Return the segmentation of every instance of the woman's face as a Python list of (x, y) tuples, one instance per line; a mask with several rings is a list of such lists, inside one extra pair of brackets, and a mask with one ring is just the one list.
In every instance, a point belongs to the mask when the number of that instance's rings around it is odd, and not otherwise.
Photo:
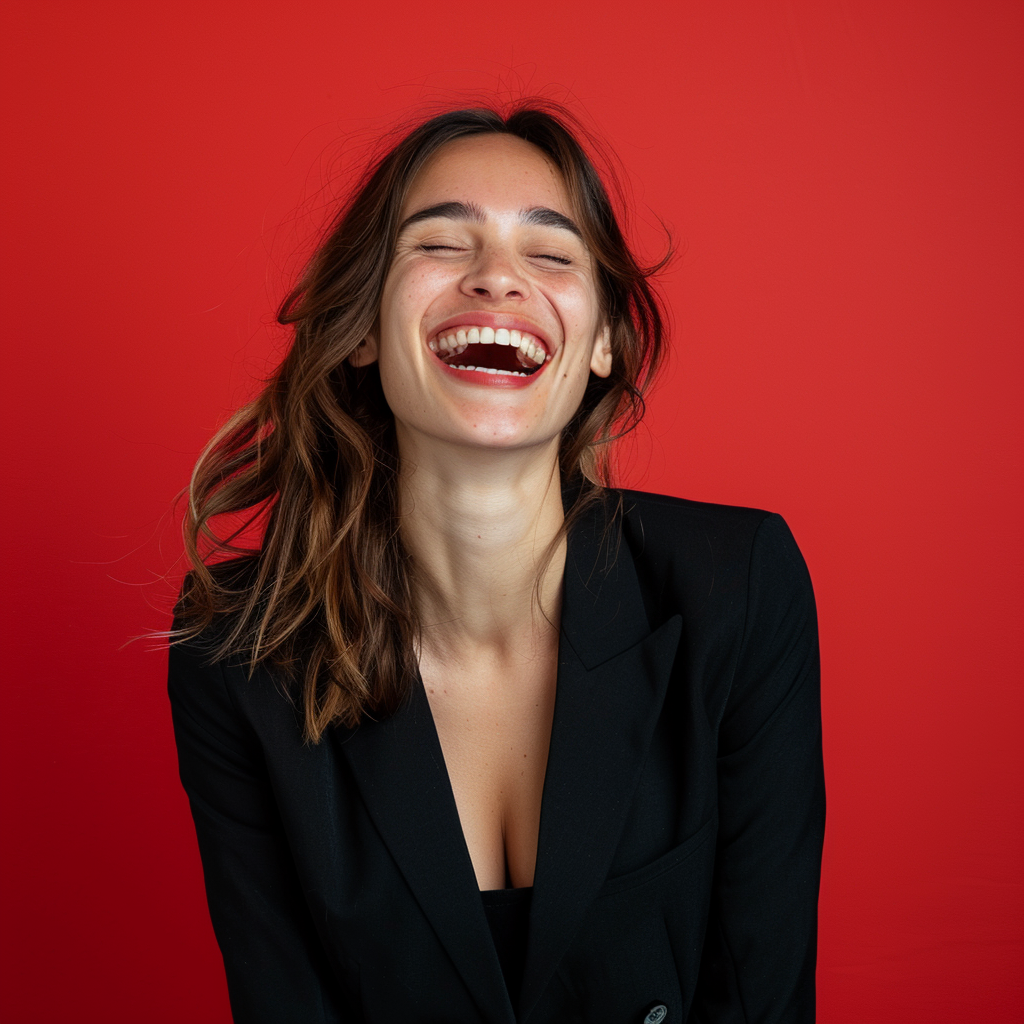
[(601, 315), (595, 265), (574, 223), (570, 201), (558, 170), (539, 149), (513, 136), (483, 135), (453, 141), (436, 152), (415, 179), (405, 202), (395, 256), (384, 288), (377, 336), (368, 338), (351, 360), (360, 364), (378, 359), (384, 393), (395, 417), (400, 447), (411, 454), (431, 440), (489, 449), (557, 448), (558, 437), (579, 406), (591, 372), (606, 377), (611, 369), (609, 334)]

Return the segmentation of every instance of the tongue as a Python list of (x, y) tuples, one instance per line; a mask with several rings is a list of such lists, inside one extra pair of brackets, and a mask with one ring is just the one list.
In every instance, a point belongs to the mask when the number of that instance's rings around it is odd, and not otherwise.
[(494, 344), (470, 344), (460, 355), (447, 357), (445, 361), (454, 366), (471, 366), (521, 372), (532, 372), (539, 365), (523, 354), (516, 348)]

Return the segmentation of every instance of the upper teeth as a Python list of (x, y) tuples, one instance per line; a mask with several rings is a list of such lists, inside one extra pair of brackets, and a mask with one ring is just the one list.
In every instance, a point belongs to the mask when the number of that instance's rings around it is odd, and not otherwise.
[(540, 366), (549, 356), (544, 346), (533, 335), (517, 330), (474, 326), (472, 327), (459, 327), (447, 330), (429, 342), (430, 349), (437, 354), (450, 355), (459, 355), (470, 345), (477, 344), (495, 344), (513, 347), (534, 363)]

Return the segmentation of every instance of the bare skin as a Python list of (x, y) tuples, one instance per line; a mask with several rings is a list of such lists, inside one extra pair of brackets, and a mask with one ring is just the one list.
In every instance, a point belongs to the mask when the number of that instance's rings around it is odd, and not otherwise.
[(416, 471), (403, 494), (404, 503), (419, 511), (406, 517), (402, 534), (426, 579), (418, 595), (424, 630), (419, 664), (480, 889), (533, 885), (541, 801), (554, 704), (561, 583), (565, 551), (563, 542), (544, 574), (539, 604), (533, 588), (546, 546), (562, 524), (560, 489), (529, 486), (530, 481), (483, 489), (476, 483), (438, 487), (439, 477)]
[[(395, 415), (400, 461), (401, 537), (416, 565), (414, 598), (423, 628), (419, 664), (472, 863), (481, 890), (533, 885), (542, 795), (554, 707), (565, 544), (562, 540), (545, 560), (563, 522), (557, 454), (560, 434), (578, 407), (591, 372), (606, 377), (611, 367), (609, 335), (601, 314), (593, 265), (583, 240), (569, 228), (527, 215), (540, 208), (572, 219), (573, 213), (560, 173), (538, 149), (516, 138), (490, 135), (458, 140), (441, 148), (417, 176), (404, 207), (403, 218), (443, 203), (461, 203), (475, 213), (426, 217), (403, 231), (385, 288), (378, 329), (351, 358), (358, 365), (378, 359), (385, 394)], [(443, 326), (464, 316), (512, 316), (544, 342), (548, 354), (542, 370), (521, 387), (497, 387), (474, 373), (452, 374), (432, 349)]]

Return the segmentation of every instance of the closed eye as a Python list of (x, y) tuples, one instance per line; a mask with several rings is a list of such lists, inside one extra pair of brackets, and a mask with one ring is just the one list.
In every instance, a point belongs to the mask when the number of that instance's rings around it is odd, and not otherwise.
[[(417, 247), (422, 251), (426, 252), (443, 251), (460, 252), (465, 250), (457, 246), (441, 244), (421, 244)], [(551, 254), (539, 253), (534, 253), (532, 258), (545, 259), (566, 266), (571, 265), (572, 260), (566, 257)]]

